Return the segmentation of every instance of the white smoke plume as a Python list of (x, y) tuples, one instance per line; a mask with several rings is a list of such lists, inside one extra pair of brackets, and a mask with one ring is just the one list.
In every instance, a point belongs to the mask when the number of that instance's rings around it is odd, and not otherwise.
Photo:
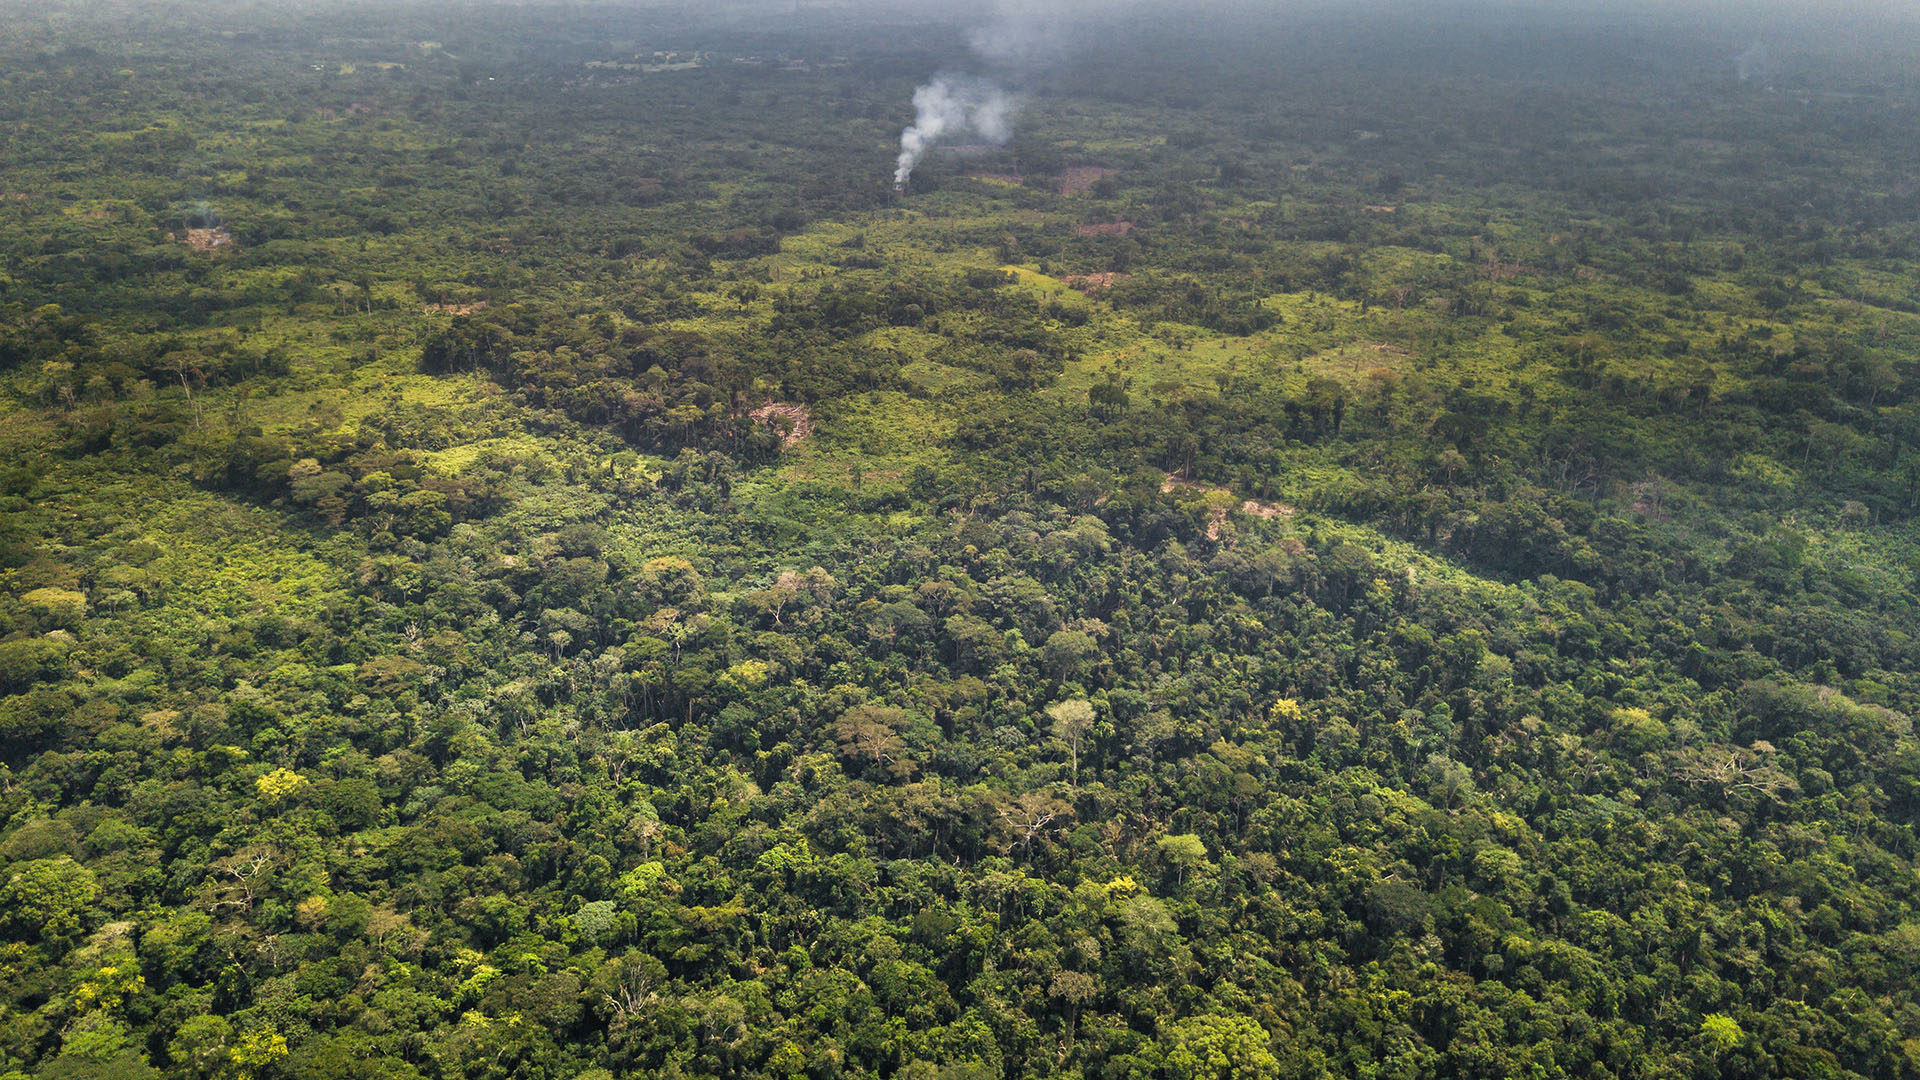
[(1766, 44), (1756, 42), (1744, 52), (1735, 57), (1734, 64), (1737, 77), (1741, 82), (1747, 82), (1756, 77), (1765, 75), (1767, 71), (1769, 56)]
[[(982, 66), (995, 75), (1016, 85), (1068, 56), (1097, 21), (1119, 17), (1144, 5), (1142, 0), (994, 0), (991, 18), (968, 34), (969, 47)], [(894, 183), (902, 188), (926, 153), (945, 139), (970, 136), (997, 145), (1011, 139), (1013, 123), (1023, 99), (992, 79), (968, 75), (939, 75), (915, 92), (916, 121), (903, 132)]]
[[(969, 46), (982, 61), (1014, 74), (1034, 74), (1067, 59), (1089, 40), (1147, 19), (1164, 17), (1173, 6), (1155, 0), (994, 0), (988, 20), (968, 33)], [(1210, 14), (1198, 4), (1185, 6), (1187, 16), (1203, 20)]]
[(916, 121), (901, 134), (901, 149), (895, 175), (895, 185), (904, 185), (926, 153), (945, 139), (972, 136), (998, 146), (1011, 138), (1013, 120), (1019, 100), (988, 79), (943, 74), (917, 89), (913, 99)]
[(1077, 6), (1061, 2), (1017, 4), (1002, 1), (988, 23), (969, 32), (968, 41), (973, 52), (988, 63), (1020, 70), (1034, 70), (1058, 60), (1070, 51), (1073, 40), (1071, 29), (1079, 16)]

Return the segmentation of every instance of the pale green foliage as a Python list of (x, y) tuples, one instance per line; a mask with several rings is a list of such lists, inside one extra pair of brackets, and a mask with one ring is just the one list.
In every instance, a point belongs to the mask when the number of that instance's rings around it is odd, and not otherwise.
[(1613, 728), (1612, 737), (1626, 752), (1637, 753), (1657, 749), (1666, 742), (1669, 736), (1668, 727), (1644, 708), (1628, 707), (1614, 710), (1612, 714)]
[(1171, 1024), (1161, 1039), (1165, 1073), (1169, 1080), (1271, 1080), (1279, 1075), (1279, 1063), (1269, 1046), (1269, 1036), (1250, 1018), (1238, 1015), (1213, 1014), (1190, 1017)]
[(1700, 1026), (1700, 1032), (1707, 1041), (1723, 1052), (1734, 1048), (1744, 1039), (1745, 1034), (1742, 1028), (1733, 1018), (1721, 1013), (1713, 1013), (1704, 1017)]
[(1070, 753), (1073, 778), (1078, 783), (1079, 759), (1083, 742), (1095, 719), (1095, 712), (1092, 703), (1084, 699), (1068, 699), (1049, 706), (1047, 710), (1055, 735), (1067, 744)]
[(1156, 842), (1156, 848), (1167, 862), (1174, 867), (1183, 883), (1190, 873), (1212, 868), (1207, 861), (1208, 851), (1200, 837), (1194, 834), (1175, 834), (1161, 837)]
[(586, 902), (572, 917), (573, 925), (584, 939), (597, 943), (604, 943), (612, 937), (618, 925), (616, 904), (609, 900)]
[(1050, 705), (1046, 711), (1056, 727), (1066, 737), (1065, 732), (1082, 732), (1095, 719), (1092, 703), (1084, 699), (1070, 699)]
[(256, 789), (264, 800), (270, 803), (278, 803), (284, 801), (307, 785), (306, 779), (294, 771), (284, 768), (278, 768), (257, 778), (255, 782)]
[(86, 595), (80, 592), (52, 587), (44, 587), (29, 591), (20, 597), (22, 604), (32, 613), (50, 627), (72, 628), (85, 618), (88, 608)]
[(67, 856), (58, 858), (34, 860), (13, 866), (0, 890), (0, 912), (17, 933), (46, 940), (57, 940), (72, 937), (80, 932), (92, 906), (100, 896), (94, 872)]

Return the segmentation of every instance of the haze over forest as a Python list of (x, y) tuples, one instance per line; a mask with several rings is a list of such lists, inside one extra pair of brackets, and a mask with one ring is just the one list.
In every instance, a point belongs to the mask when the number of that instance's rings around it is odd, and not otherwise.
[(1920, 31), (1912, 4), (885, 2), (272, 3), (0, 0), (0, 1080), (779, 1080), (1920, 1079), (1920, 121)]

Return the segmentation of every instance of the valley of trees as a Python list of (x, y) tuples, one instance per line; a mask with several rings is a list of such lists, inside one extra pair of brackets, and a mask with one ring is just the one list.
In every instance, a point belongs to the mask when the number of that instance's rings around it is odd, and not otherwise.
[(1197, 1080), (1920, 1077), (1920, 271), (1920, 99), (1909, 24), (1835, 43), (1812, 31), (1775, 42), (1764, 76), (1734, 71), (1747, 39), (1713, 23), (1298, 15), (1107, 27), (1033, 78), (1009, 146), (934, 152), (899, 196), (890, 170), (917, 81), (964, 58), (967, 25), (881, 8), (640, 6), (60, 7), (0, 2), (0, 1080), (609, 1080), (613, 1077)]

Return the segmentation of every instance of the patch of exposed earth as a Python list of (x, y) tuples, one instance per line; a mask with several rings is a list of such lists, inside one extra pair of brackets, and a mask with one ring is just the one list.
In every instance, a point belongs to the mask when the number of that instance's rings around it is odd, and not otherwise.
[(782, 449), (790, 449), (810, 437), (814, 430), (810, 415), (804, 406), (793, 403), (771, 402), (748, 413), (754, 420), (782, 432)]

